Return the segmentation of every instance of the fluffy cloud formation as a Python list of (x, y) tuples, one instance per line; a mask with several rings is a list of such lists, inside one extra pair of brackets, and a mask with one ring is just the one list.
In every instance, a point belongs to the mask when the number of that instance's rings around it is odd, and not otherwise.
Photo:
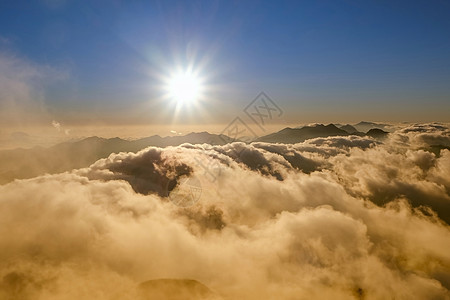
[[(373, 299), (448, 299), (450, 286), (450, 233), (449, 229), (450, 153), (445, 147), (450, 132), (443, 125), (429, 124), (400, 129), (383, 142), (354, 136), (315, 139), (292, 145), (257, 143), (250, 144), (236, 143), (220, 146), (184, 144), (178, 147), (148, 148), (136, 153), (113, 154), (86, 168), (67, 173), (16, 181), (0, 187), (0, 299), (154, 299), (169, 291), (184, 291), (183, 299)], [(182, 185), (183, 177), (200, 179), (202, 189), (201, 198), (190, 207), (173, 205), (171, 196)], [(163, 278), (182, 281), (149, 281)], [(436, 155), (434, 146), (442, 147)]]

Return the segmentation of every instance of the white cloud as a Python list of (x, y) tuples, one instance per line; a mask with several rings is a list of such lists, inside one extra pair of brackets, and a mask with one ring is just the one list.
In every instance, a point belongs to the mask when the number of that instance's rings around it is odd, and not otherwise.
[[(149, 148), (137, 153), (119, 153), (98, 161), (90, 167), (69, 173), (44, 176), (0, 186), (0, 270), (1, 290), (5, 295), (11, 291), (12, 281), (19, 283), (23, 299), (140, 299), (136, 287), (140, 282), (158, 278), (191, 278), (201, 282), (226, 299), (293, 299), (300, 295), (306, 299), (385, 299), (389, 298), (404, 299), (448, 298), (450, 285), (450, 227), (437, 217), (436, 213), (445, 219), (448, 211), (450, 150), (442, 150), (439, 155), (388, 141), (384, 144), (355, 137), (311, 140), (295, 145), (274, 145), (263, 143), (218, 146), (185, 144), (179, 147)], [(172, 204), (164, 192), (168, 182), (175, 182), (181, 176), (198, 176), (203, 188), (201, 200), (186, 209)], [(215, 182), (208, 181), (197, 159), (214, 159), (222, 169)], [(445, 134), (445, 129), (434, 129), (433, 134)]]
[(61, 124), (58, 122), (54, 120), (52, 121), (52, 125), (58, 132), (61, 131)]

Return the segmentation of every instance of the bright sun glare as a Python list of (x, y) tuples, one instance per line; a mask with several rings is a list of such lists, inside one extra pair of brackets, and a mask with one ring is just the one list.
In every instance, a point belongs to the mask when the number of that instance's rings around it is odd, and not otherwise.
[(192, 102), (198, 100), (201, 96), (203, 88), (202, 83), (199, 77), (192, 72), (186, 71), (184, 72), (179, 72), (171, 76), (167, 84), (167, 90), (170, 98), (174, 100), (178, 103), (187, 103)]

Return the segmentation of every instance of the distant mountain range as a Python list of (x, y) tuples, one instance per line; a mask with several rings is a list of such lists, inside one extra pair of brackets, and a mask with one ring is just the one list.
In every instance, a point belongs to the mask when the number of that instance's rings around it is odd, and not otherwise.
[[(16, 179), (30, 178), (47, 173), (58, 173), (88, 166), (101, 158), (108, 157), (111, 153), (126, 152), (135, 152), (150, 146), (163, 147), (180, 145), (184, 143), (221, 145), (235, 141), (228, 136), (212, 134), (205, 132), (191, 133), (183, 136), (161, 137), (157, 135), (136, 140), (126, 140), (119, 138), (113, 138), (107, 139), (94, 136), (77, 141), (65, 142), (48, 148), (38, 147), (28, 149), (0, 150), (0, 185)], [(332, 124), (326, 125), (318, 124), (313, 126), (307, 126), (300, 128), (286, 128), (277, 132), (259, 138), (255, 141), (282, 143), (297, 143), (311, 138), (333, 136), (346, 136), (352, 134), (362, 136), (366, 135), (378, 138), (383, 137), (388, 133), (380, 129), (370, 128), (367, 133), (360, 132), (350, 125), (345, 125), (339, 128)], [(360, 122), (360, 126), (375, 126), (374, 123)]]
[(113, 138), (107, 139), (94, 136), (78, 141), (61, 143), (49, 148), (37, 147), (29, 149), (24, 149), (4, 150), (0, 151), (0, 184), (6, 183), (16, 179), (30, 178), (47, 173), (58, 173), (88, 166), (101, 158), (108, 157), (111, 153), (126, 152), (136, 152), (142, 149), (150, 146), (163, 147), (180, 145), (184, 143), (221, 145), (234, 141), (225, 135), (218, 135), (205, 132), (199, 133), (191, 133), (183, 136), (161, 137), (157, 135), (149, 137), (131, 141), (118, 138)]
[(348, 124), (340, 127), (340, 128), (333, 124), (325, 125), (321, 124), (317, 124), (312, 126), (306, 126), (299, 128), (285, 128), (277, 132), (259, 138), (255, 141), (277, 143), (295, 143), (302, 142), (308, 139), (320, 137), (339, 136), (357, 135), (360, 136), (369, 136), (375, 138), (383, 138), (389, 133), (378, 128), (371, 128), (365, 133), (359, 131), (354, 127)]
[(388, 127), (390, 126), (387, 124), (378, 123), (362, 121), (358, 123), (353, 125), (354, 128), (361, 132), (366, 132), (370, 130), (371, 129), (377, 129), (386, 130), (387, 126)]
[(261, 142), (284, 143), (296, 143), (304, 141), (304, 140), (318, 137), (322, 137), (342, 135), (342, 136), (350, 134), (346, 131), (338, 128), (335, 125), (331, 124), (328, 125), (318, 124), (319, 125), (307, 126), (300, 128), (285, 128), (277, 132), (259, 138), (256, 140)]
[(351, 134), (354, 133), (358, 133), (359, 131), (353, 126), (349, 124), (346, 125), (342, 126), (339, 127), (339, 128), (346, 131), (347, 132)]

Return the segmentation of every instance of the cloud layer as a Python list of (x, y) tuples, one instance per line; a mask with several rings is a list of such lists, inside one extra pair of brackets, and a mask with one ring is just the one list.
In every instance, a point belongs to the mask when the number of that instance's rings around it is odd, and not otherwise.
[[(450, 172), (449, 129), (437, 124), (422, 124), (400, 129), (383, 142), (354, 136), (315, 139), (292, 145), (257, 143), (250, 144), (236, 143), (220, 146), (184, 144), (178, 147), (148, 148), (136, 153), (113, 154), (86, 168), (67, 173), (16, 181), (0, 187), (0, 299), (153, 299), (137, 288), (141, 282), (162, 278), (198, 280), (214, 291), (205, 298), (245, 299), (448, 299), (450, 286)], [(190, 207), (177, 206), (172, 202), (174, 193), (179, 193), (185, 178), (195, 178), (201, 182), (201, 197)]]

